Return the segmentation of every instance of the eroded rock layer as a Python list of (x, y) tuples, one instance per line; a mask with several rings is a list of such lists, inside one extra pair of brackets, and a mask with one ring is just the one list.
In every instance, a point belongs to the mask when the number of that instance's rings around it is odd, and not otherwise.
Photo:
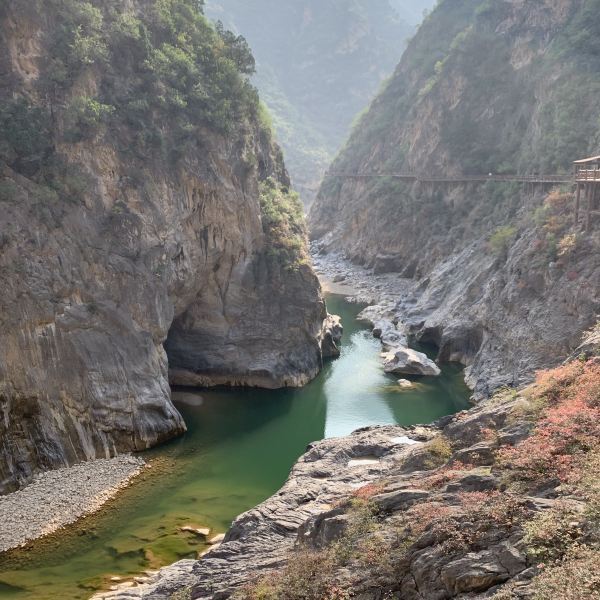
[(0, 124), (2, 128), (0, 176), (0, 494), (29, 479), (35, 471), (149, 447), (184, 431), (185, 425), (170, 399), (168, 362), (174, 383), (256, 385), (272, 387), (301, 385), (317, 374), (322, 362), (320, 345), (326, 313), (318, 281), (307, 261), (302, 223), (290, 223), (273, 199), (269, 220), (294, 241), (294, 255), (279, 248), (288, 238), (273, 239), (262, 211), (260, 181), (267, 181), (286, 201), (289, 182), (279, 151), (259, 122), (257, 95), (244, 77), (252, 60), (242, 42), (212, 29), (192, 1), (148, 2), (85, 2), (78, 0), (27, 1), (3, 2), (0, 11)]

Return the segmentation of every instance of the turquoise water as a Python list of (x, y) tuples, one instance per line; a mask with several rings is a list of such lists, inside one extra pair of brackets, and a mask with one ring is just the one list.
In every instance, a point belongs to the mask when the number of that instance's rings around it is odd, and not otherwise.
[(366, 425), (426, 423), (468, 407), (469, 392), (463, 382), (460, 368), (452, 365), (444, 367), (442, 377), (420, 380), (415, 390), (401, 391), (394, 377), (384, 375), (379, 358), (380, 344), (355, 318), (360, 308), (332, 295), (328, 300), (329, 311), (342, 316), (345, 327), (342, 356), (328, 364), (316, 380), (300, 390), (175, 390), (174, 398), (188, 425), (188, 434), (144, 455), (152, 464), (147, 473), (102, 511), (61, 533), (37, 542), (29, 548), (0, 558), (0, 599), (87, 599), (96, 589), (108, 589), (114, 576), (126, 578), (185, 557), (194, 557), (205, 548), (204, 540), (179, 530), (184, 525), (210, 527), (214, 534), (225, 531), (234, 517), (267, 498), (283, 484), (293, 463), (311, 441), (346, 434)]

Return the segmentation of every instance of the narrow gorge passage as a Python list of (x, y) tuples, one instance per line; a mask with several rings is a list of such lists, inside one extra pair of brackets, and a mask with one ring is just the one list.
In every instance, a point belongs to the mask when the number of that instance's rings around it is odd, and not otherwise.
[(347, 302), (340, 296), (328, 296), (328, 310), (342, 316), (345, 327), (342, 356), (328, 364), (318, 378), (304, 388), (272, 391), (252, 389), (175, 390), (174, 399), (188, 426), (186, 436), (143, 454), (152, 465), (145, 475), (97, 515), (84, 520), (62, 533), (31, 544), (23, 550), (0, 557), (0, 600), (86, 599), (97, 589), (108, 589), (117, 582), (110, 578), (128, 579), (185, 557), (194, 557), (206, 548), (203, 538), (179, 531), (182, 526), (211, 527), (211, 536), (224, 532), (237, 515), (253, 507), (273, 493), (283, 484), (293, 463), (303, 452), (308, 443), (328, 437), (346, 435), (357, 428), (377, 424), (413, 424), (429, 422), (467, 407), (469, 394), (459, 366), (445, 366), (441, 377), (421, 380), (415, 390), (402, 391), (395, 378), (384, 375), (379, 357), (380, 345), (365, 325), (355, 319), (361, 307)]

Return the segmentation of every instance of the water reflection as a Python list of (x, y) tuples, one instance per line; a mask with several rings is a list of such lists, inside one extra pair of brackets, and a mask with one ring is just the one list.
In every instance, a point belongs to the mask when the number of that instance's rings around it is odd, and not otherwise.
[[(402, 389), (397, 382), (398, 378), (384, 373), (379, 355), (381, 351), (380, 343), (355, 318), (361, 308), (347, 303), (337, 296), (329, 299), (329, 311), (342, 315), (345, 327), (345, 339), (341, 357), (331, 365), (324, 384), (325, 401), (327, 408), (325, 435), (331, 437), (347, 435), (358, 427), (389, 424), (411, 425), (431, 422), (443, 416), (457, 412), (467, 407), (468, 389), (464, 383), (461, 368), (455, 365), (443, 365), (442, 376), (435, 378), (411, 378), (415, 385), (411, 390)], [(428, 351), (431, 355), (430, 349), (420, 347), (420, 351)]]

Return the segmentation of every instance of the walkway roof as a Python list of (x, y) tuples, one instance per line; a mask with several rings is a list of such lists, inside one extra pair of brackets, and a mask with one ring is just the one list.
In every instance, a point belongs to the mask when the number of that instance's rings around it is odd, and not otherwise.
[(599, 162), (600, 160), (600, 156), (594, 156), (596, 157), (592, 157), (574, 161), (574, 164), (582, 164), (595, 162)]

